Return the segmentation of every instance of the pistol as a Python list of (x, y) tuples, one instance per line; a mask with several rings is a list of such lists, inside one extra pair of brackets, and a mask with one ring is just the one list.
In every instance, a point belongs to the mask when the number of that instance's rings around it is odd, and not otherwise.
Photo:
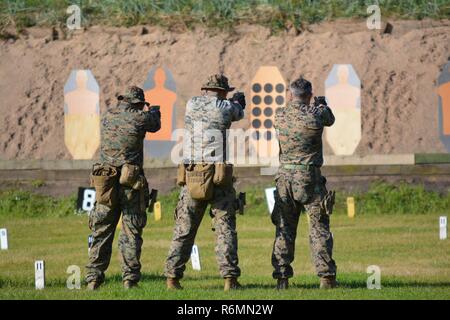
[(154, 205), (157, 201), (158, 190), (154, 189), (152, 189), (149, 194), (149, 202), (148, 207), (150, 212), (153, 212), (154, 210)]
[(244, 208), (246, 204), (246, 193), (244, 192), (240, 192), (238, 197), (236, 200), (236, 209), (237, 209), (239, 214), (242, 215), (244, 214)]

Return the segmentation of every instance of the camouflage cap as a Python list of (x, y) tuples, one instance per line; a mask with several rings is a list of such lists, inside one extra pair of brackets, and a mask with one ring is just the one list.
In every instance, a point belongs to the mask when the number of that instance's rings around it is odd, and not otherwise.
[(132, 86), (130, 87), (129, 87), (124, 95), (121, 95), (117, 96), (118, 100), (124, 100), (130, 103), (144, 103), (148, 106), (150, 105), (149, 103), (145, 101), (145, 97), (144, 93), (142, 89), (136, 86)]
[(232, 91), (236, 88), (230, 87), (228, 83), (228, 79), (225, 75), (221, 74), (216, 74), (211, 76), (210, 76), (207, 81), (201, 88), (201, 90), (215, 89), (227, 91)]

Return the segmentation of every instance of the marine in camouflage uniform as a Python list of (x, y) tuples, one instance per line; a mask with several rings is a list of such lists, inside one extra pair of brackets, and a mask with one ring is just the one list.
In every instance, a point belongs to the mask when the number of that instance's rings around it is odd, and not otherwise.
[(104, 280), (104, 273), (110, 263), (114, 234), (121, 215), (122, 215), (122, 226), (119, 238), (119, 247), (122, 257), (122, 269), (124, 285), (127, 288), (135, 286), (140, 279), (141, 273), (140, 255), (143, 241), (142, 232), (146, 224), (147, 218), (145, 209), (148, 202), (148, 187), (142, 167), (143, 163), (143, 142), (146, 132), (157, 132), (160, 128), (160, 113), (156, 108), (152, 108), (148, 111), (144, 111), (144, 107), (149, 105), (145, 100), (143, 90), (134, 86), (129, 88), (126, 94), (118, 97), (118, 104), (114, 107), (108, 109), (101, 122), (101, 150), (100, 154), (101, 168), (113, 168), (119, 172), (124, 164), (137, 165), (140, 169), (140, 174), (143, 178), (143, 188), (137, 190), (117, 183), (117, 199), (114, 204), (104, 204), (96, 202), (95, 207), (89, 218), (89, 226), (92, 231), (93, 241), (90, 251), (86, 279), (89, 289), (96, 289)]
[(272, 215), (272, 221), (276, 227), (275, 241), (273, 246), (272, 263), (274, 268), (273, 277), (278, 280), (277, 288), (282, 289), (288, 288), (288, 278), (293, 277), (293, 270), (291, 264), (294, 259), (295, 243), (300, 212), (306, 211), (310, 219), (309, 239), (312, 257), (317, 274), (321, 279), (321, 287), (335, 287), (336, 265), (332, 257), (333, 239), (329, 225), (334, 199), (334, 192), (327, 192), (326, 185), (326, 180), (321, 174), (321, 167), (323, 163), (322, 144), (322, 135), (324, 126), (331, 126), (335, 120), (331, 109), (327, 106), (324, 98), (314, 104), (309, 104), (312, 94), (311, 82), (301, 78), (292, 83), (290, 87), (290, 102), (284, 107), (277, 109), (275, 119), (275, 125), (280, 146), (280, 168), (276, 178), (275, 206)]
[[(239, 285), (236, 280), (240, 275), (240, 269), (238, 265), (238, 244), (236, 226), (235, 190), (232, 185), (224, 187), (214, 186), (214, 193), (211, 200), (193, 200), (186, 186), (182, 186), (177, 207), (175, 211), (175, 225), (173, 238), (166, 262), (164, 274), (167, 278), (167, 285), (169, 289), (181, 289), (179, 281), (183, 276), (185, 265), (189, 259), (196, 234), (208, 204), (211, 205), (210, 215), (213, 219), (213, 225), (216, 236), (215, 252), (221, 276), (225, 279), (225, 290), (234, 289)], [(242, 94), (240, 99), (236, 98), (236, 93), (231, 100), (226, 100), (226, 93), (235, 89), (229, 87), (227, 78), (222, 75), (215, 75), (210, 77), (208, 81), (202, 88), (205, 94), (201, 96), (194, 97), (187, 102), (185, 118), (185, 128), (190, 134), (190, 138), (185, 144), (185, 148), (196, 148), (185, 161), (191, 163), (204, 163), (209, 156), (221, 162), (226, 158), (226, 130), (230, 128), (232, 122), (242, 119), (244, 115), (245, 99)], [(211, 139), (205, 138), (208, 130), (212, 130), (222, 136), (222, 139)], [(216, 150), (206, 156), (208, 150)]]

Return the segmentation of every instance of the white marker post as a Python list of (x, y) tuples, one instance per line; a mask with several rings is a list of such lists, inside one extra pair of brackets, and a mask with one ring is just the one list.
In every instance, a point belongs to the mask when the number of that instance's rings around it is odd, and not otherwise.
[(447, 239), (447, 216), (440, 216), (439, 220), (440, 230), (439, 236), (440, 240), (444, 240)]
[(35, 288), (39, 290), (44, 289), (45, 285), (45, 276), (44, 261), (42, 260), (38, 260), (36, 261), (35, 262)]
[(191, 260), (193, 269), (199, 271), (201, 271), (200, 257), (199, 254), (198, 246), (194, 244), (192, 247), (191, 256)]
[(0, 229), (0, 244), (1, 250), (8, 250), (8, 242), (7, 233), (7, 229)]
[(265, 193), (268, 207), (269, 211), (270, 216), (271, 215), (273, 211), (275, 203), (275, 198), (274, 193), (276, 190), (275, 186), (271, 188), (269, 188), (265, 189)]

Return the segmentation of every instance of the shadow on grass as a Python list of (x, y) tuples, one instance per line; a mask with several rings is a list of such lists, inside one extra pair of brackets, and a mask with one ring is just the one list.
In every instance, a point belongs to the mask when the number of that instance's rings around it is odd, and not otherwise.
[[(408, 281), (390, 280), (386, 280), (381, 283), (382, 288), (429, 288), (450, 287), (450, 282), (426, 282)], [(364, 281), (338, 281), (338, 289), (366, 289), (368, 284)], [(242, 289), (275, 289), (276, 285), (276, 280), (272, 284), (250, 283), (242, 285)], [(315, 283), (298, 283), (291, 282), (289, 287), (296, 289), (319, 289), (319, 282)]]

